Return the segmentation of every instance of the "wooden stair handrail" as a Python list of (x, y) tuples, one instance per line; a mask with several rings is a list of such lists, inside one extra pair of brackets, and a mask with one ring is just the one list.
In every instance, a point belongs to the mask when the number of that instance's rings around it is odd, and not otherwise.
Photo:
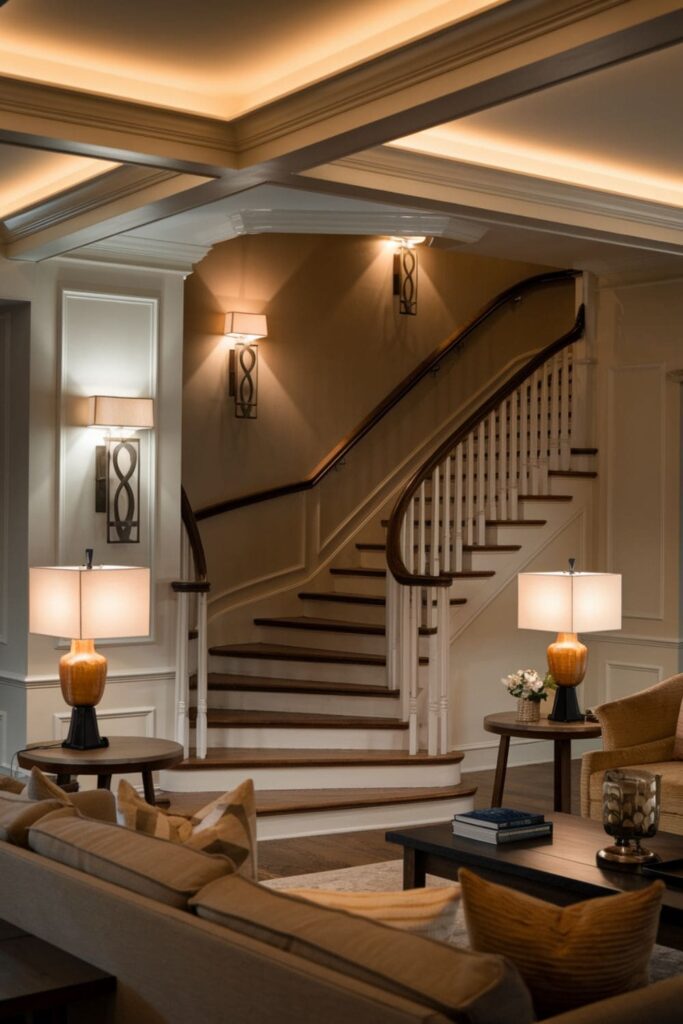
[(540, 287), (574, 279), (579, 275), (579, 271), (569, 269), (534, 275), (519, 282), (503, 291), (484, 307), (463, 327), (459, 328), (426, 357), (345, 437), (338, 443), (304, 479), (296, 482), (249, 493), (238, 497), (217, 502), (200, 508), (193, 514), (197, 522), (233, 510), (269, 500), (310, 490), (323, 480), (333, 468), (341, 463), (345, 457), (367, 433), (371, 430), (427, 375), (437, 369), (442, 360), (454, 350), (462, 345), (471, 334), (497, 311), (508, 304), (517, 301), (526, 293)]
[[(182, 522), (186, 531), (192, 552), (196, 582), (205, 582), (207, 575), (207, 563), (204, 549), (194, 513), (185, 490), (181, 484), (181, 512)], [(184, 585), (183, 581), (179, 581), (178, 586)]]
[[(503, 402), (515, 391), (538, 369), (551, 358), (582, 336), (585, 328), (585, 306), (581, 304), (573, 326), (569, 331), (533, 356), (503, 384), (449, 436), (419, 468), (402, 491), (390, 516), (387, 533), (387, 562), (389, 570), (399, 584), (408, 586), (449, 587), (452, 582), (451, 574), (442, 572), (437, 576), (412, 574), (404, 563), (401, 553), (401, 531), (403, 519), (421, 484), (427, 480), (442, 460)], [(438, 510), (434, 508), (434, 515), (438, 515)]]

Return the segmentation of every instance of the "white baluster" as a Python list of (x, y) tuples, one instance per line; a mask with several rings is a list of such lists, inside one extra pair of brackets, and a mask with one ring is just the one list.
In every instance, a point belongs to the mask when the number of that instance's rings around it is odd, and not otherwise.
[(508, 411), (508, 402), (504, 400), (498, 410), (499, 437), (498, 454), (498, 487), (497, 518), (504, 520), (507, 518), (508, 494), (508, 445), (507, 441), (508, 427), (507, 415)]
[(509, 476), (510, 480), (509, 493), (509, 517), (514, 520), (518, 519), (518, 496), (519, 492), (518, 473), (518, 466), (519, 444), (517, 437), (517, 424), (519, 408), (519, 389), (512, 394), (510, 402), (509, 427), (509, 443), (510, 461)]
[(474, 544), (474, 526), (475, 522), (474, 513), (474, 464), (475, 460), (474, 449), (474, 430), (468, 435), (467, 442), (467, 465), (466, 488), (465, 492), (466, 496), (465, 507), (466, 505), (466, 545), (470, 546)]
[(539, 417), (539, 399), (538, 374), (534, 372), (530, 384), (529, 434), (530, 442), (530, 450), (531, 486), (530, 493), (535, 495), (539, 494), (539, 432), (540, 428)]
[(569, 377), (570, 357), (569, 346), (562, 351), (561, 390), (561, 415), (560, 438), (560, 468), (567, 471), (570, 467), (570, 460), (571, 456), (570, 449), (571, 442), (570, 433), (570, 419), (569, 415), (570, 405), (570, 381)]
[(529, 449), (529, 384), (525, 381), (521, 388), (520, 397), (519, 425), (518, 430), (519, 458), (519, 494), (530, 494), (529, 481), (529, 461), (528, 457)]
[[(420, 484), (419, 494), (418, 535), (418, 557), (417, 562), (419, 575), (425, 575), (427, 571), (426, 538), (426, 484), (424, 481)], [(438, 509), (432, 508), (432, 521), (438, 514)]]
[(549, 440), (548, 436), (549, 426), (548, 418), (549, 410), (548, 367), (544, 366), (540, 371), (540, 419), (539, 442), (539, 486), (541, 495), (549, 493), (548, 469), (549, 455)]
[[(428, 650), (429, 654), (428, 679), (428, 708), (427, 731), (427, 749), (430, 756), (438, 754), (439, 732), (439, 713), (441, 674), (441, 656), (439, 630), (438, 625), (436, 632), (429, 636)], [(434, 588), (440, 593), (444, 588)], [(438, 604), (439, 598), (437, 597), (437, 607), (436, 611), (438, 616)]]
[(463, 458), (463, 446), (461, 442), (456, 449), (455, 469), (454, 512), (455, 534), (454, 559), (454, 572), (462, 572), (463, 564), (463, 518), (466, 514), (464, 503)]
[(452, 458), (450, 454), (445, 458), (443, 477), (443, 508), (441, 538), (441, 568), (446, 572), (451, 572), (452, 558), (451, 552), (452, 542), (452, 527), (454, 515), (452, 497), (451, 477), (452, 473)]
[(476, 545), (485, 545), (485, 537), (486, 505), (485, 501), (486, 491), (486, 455), (485, 422), (483, 421), (479, 424), (477, 436), (477, 485), (476, 489), (477, 499), (477, 524)]
[(408, 595), (408, 633), (409, 655), (409, 712), (408, 716), (409, 730), (409, 751), (411, 755), (417, 754), (419, 747), (418, 718), (418, 678), (419, 674), (418, 645), (419, 606), (421, 593), (420, 589), (412, 586), (406, 588)]
[(560, 360), (558, 356), (553, 356), (550, 365), (551, 382), (550, 393), (550, 427), (549, 450), (549, 468), (555, 470), (560, 468), (559, 449), (560, 427)]
[(489, 415), (488, 422), (487, 478), (488, 488), (488, 518), (495, 519), (496, 515), (497, 463), (496, 422), (496, 416), (494, 411)]
[(198, 593), (197, 598), (197, 628), (198, 634), (197, 645), (197, 706), (196, 729), (196, 753), (198, 758), (205, 759), (207, 752), (207, 718), (208, 696), (208, 641), (207, 618), (207, 593)]
[(188, 642), (188, 632), (189, 628), (188, 617), (188, 594), (180, 591), (177, 595), (177, 638), (176, 661), (176, 741), (183, 745), (185, 757), (189, 754), (188, 716)]
[(450, 588), (440, 588), (438, 598), (438, 617), (439, 659), (439, 735), (437, 753), (444, 754), (449, 752), (449, 702), (450, 666)]

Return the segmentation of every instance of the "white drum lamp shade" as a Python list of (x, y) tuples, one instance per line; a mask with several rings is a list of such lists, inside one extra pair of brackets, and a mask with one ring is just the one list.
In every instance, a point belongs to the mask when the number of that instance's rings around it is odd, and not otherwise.
[(154, 403), (152, 398), (95, 395), (88, 398), (88, 426), (94, 426), (110, 428), (143, 429), (151, 429), (154, 425)]
[(582, 633), (620, 629), (622, 624), (621, 607), (621, 574), (577, 572), (549, 572), (545, 573), (523, 573), (518, 576), (518, 628), (567, 633)]
[(150, 569), (145, 567), (102, 566), (89, 569), (82, 567), (42, 567), (29, 569), (30, 612), (29, 617), (29, 629), (31, 633), (75, 639), (117, 638), (147, 636), (150, 628)]

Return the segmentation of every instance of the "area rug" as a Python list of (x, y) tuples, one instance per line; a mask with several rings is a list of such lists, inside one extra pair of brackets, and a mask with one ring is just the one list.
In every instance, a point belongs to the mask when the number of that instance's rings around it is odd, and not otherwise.
[[(402, 859), (342, 869), (270, 880), (262, 883), (273, 889), (285, 891), (292, 888), (326, 889), (336, 891), (389, 891), (402, 889)], [(650, 966), (651, 980), (656, 981), (683, 972), (683, 952), (656, 944)], [(459, 908), (452, 940), (454, 944), (465, 948), (469, 946), (463, 911)], [(428, 886), (440, 886), (455, 884), (428, 874), (426, 882)]]

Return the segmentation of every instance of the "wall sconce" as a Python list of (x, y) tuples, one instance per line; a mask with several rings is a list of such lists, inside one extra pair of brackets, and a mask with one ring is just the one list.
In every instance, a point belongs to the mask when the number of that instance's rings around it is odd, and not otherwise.
[(258, 347), (255, 343), (258, 339), (267, 337), (267, 320), (266, 315), (240, 312), (226, 312), (224, 335), (235, 342), (230, 351), (229, 376), (229, 395), (235, 399), (235, 417), (240, 418), (257, 418), (258, 383)]
[(96, 395), (88, 399), (88, 426), (103, 427), (110, 431), (105, 444), (96, 447), (96, 490), (95, 511), (107, 513), (107, 543), (139, 543), (140, 439), (129, 435), (140, 429), (150, 429), (154, 426), (153, 399)]
[(393, 239), (395, 246), (393, 273), (393, 293), (398, 299), (399, 313), (405, 315), (417, 315), (418, 259), (416, 247), (426, 241), (426, 236), (411, 236), (413, 237), (397, 238)]

